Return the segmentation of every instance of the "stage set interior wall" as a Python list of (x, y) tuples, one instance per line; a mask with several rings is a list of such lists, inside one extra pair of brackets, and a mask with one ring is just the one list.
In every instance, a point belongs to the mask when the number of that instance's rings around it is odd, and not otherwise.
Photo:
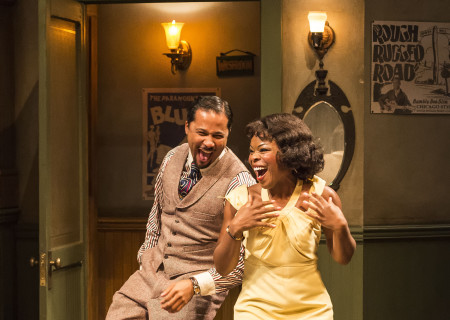
[[(329, 23), (336, 32), (336, 41), (323, 60), (329, 78), (341, 87), (349, 99), (355, 120), (356, 133), (354, 157), (338, 191), (353, 234), (357, 242), (357, 250), (350, 265), (340, 266), (331, 260), (323, 241), (319, 249), (319, 268), (334, 305), (335, 319), (444, 319), (450, 314), (449, 289), (450, 201), (445, 183), (450, 179), (450, 170), (445, 168), (450, 157), (449, 138), (450, 117), (446, 115), (387, 115), (370, 113), (371, 23), (376, 20), (448, 22), (447, 0), (374, 1), (355, 0), (331, 1), (262, 0), (183, 3), (89, 4), (86, 11), (90, 41), (90, 150), (90, 207), (88, 225), (89, 248), (87, 313), (90, 319), (104, 319), (113, 294), (137, 267), (136, 253), (144, 238), (146, 218), (152, 201), (142, 199), (142, 88), (220, 88), (222, 97), (230, 102), (236, 118), (228, 145), (245, 161), (249, 144), (243, 137), (243, 126), (254, 118), (274, 112), (292, 112), (295, 101), (304, 87), (314, 80), (319, 61), (307, 42), (308, 11), (326, 11)], [(0, 181), (0, 319), (39, 319), (38, 268), (29, 267), (29, 258), (38, 255), (39, 187), (38, 152), (38, 98), (38, 4), (32, 0), (0, 0)], [(160, 23), (175, 19), (186, 22), (181, 37), (189, 42), (193, 51), (192, 63), (188, 70), (170, 74), (170, 60), (161, 53), (168, 52)], [(216, 76), (215, 57), (234, 48), (255, 53), (255, 72), (253, 76), (221, 77)], [(233, 303), (239, 292), (238, 287), (231, 292), (216, 319), (231, 320)]]

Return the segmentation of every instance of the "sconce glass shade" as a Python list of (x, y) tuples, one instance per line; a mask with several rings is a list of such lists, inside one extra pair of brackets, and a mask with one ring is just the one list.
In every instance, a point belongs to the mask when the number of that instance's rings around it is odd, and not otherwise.
[(170, 53), (162, 53), (171, 59), (171, 73), (176, 74), (177, 70), (186, 70), (189, 66), (191, 62), (192, 58), (192, 51), (190, 46), (188, 42), (183, 40), (180, 41), (180, 34), (184, 23), (176, 23), (174, 19), (171, 23), (161, 23), (165, 31), (167, 45), (170, 50)]
[(179, 47), (181, 30), (184, 24), (179, 22), (178, 23), (174, 20), (170, 23), (161, 23), (161, 24), (164, 28), (166, 37), (166, 41), (167, 45), (170, 50), (175, 50)]
[(325, 25), (326, 19), (327, 21), (327, 16), (325, 12), (317, 12), (313, 11), (315, 12), (309, 12), (308, 17), (309, 22), (310, 26), (310, 32), (314, 33), (317, 32), (324, 32)]
[(329, 25), (327, 21), (327, 14), (324, 12), (309, 12), (308, 18), (310, 25), (310, 31), (308, 35), (308, 41), (317, 54), (321, 61), (327, 52), (329, 48), (333, 45), (335, 36), (334, 31)]

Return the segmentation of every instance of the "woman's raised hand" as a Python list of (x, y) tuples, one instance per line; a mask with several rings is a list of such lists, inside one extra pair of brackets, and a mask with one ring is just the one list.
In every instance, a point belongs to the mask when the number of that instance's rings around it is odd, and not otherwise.
[(231, 232), (235, 235), (241, 235), (243, 231), (248, 230), (255, 227), (268, 227), (273, 228), (276, 226), (273, 224), (268, 222), (266, 219), (279, 217), (278, 211), (281, 210), (281, 207), (273, 207), (274, 202), (273, 200), (269, 201), (259, 201), (255, 200), (253, 196), (249, 194), (248, 200), (246, 204), (239, 209), (234, 217), (231, 222), (229, 227)]
[(323, 197), (313, 192), (312, 194), (306, 194), (308, 201), (304, 200), (301, 206), (307, 210), (311, 209), (316, 212), (307, 211), (306, 214), (311, 217), (319, 221), (321, 225), (331, 230), (338, 230), (342, 228), (347, 227), (347, 222), (342, 211), (340, 207), (334, 203), (331, 195), (327, 200)]

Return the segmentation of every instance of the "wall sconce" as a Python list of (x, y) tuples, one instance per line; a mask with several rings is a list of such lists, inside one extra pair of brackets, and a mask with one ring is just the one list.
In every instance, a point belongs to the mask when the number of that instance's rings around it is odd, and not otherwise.
[(180, 41), (180, 34), (184, 23), (178, 23), (174, 20), (170, 23), (161, 23), (165, 31), (167, 45), (171, 52), (169, 53), (162, 53), (171, 59), (171, 72), (175, 75), (177, 70), (186, 70), (190, 65), (192, 58), (192, 53), (191, 48), (188, 42), (183, 40)]
[(329, 25), (327, 20), (326, 22), (327, 16), (325, 12), (309, 12), (308, 17), (309, 22), (310, 26), (310, 31), (308, 36), (308, 40), (310, 44), (316, 52), (321, 61), (322, 60), (327, 51), (331, 46), (334, 42), (335, 36), (334, 31)]

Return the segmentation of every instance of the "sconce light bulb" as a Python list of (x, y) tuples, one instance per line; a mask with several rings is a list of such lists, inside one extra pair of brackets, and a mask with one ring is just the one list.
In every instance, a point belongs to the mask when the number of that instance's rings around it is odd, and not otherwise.
[(161, 23), (165, 31), (167, 47), (171, 50), (176, 50), (179, 46), (181, 30), (184, 24), (185, 23), (178, 23), (174, 20), (170, 23)]
[(312, 33), (319, 32), (323, 33), (324, 31), (325, 23), (327, 19), (327, 16), (325, 12), (321, 12), (313, 11), (308, 13), (308, 18), (310, 26), (310, 30)]
[(169, 30), (169, 34), (173, 36), (177, 34), (178, 33), (178, 29), (175, 23), (175, 20), (173, 20), (172, 23), (171, 27), (170, 25), (168, 32)]

